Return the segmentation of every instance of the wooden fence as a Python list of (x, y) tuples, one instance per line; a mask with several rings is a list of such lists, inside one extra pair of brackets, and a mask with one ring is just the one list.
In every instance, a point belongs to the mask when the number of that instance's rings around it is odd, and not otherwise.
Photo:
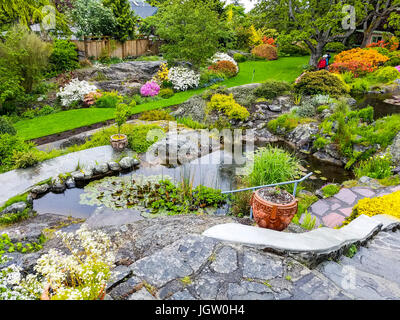
[(102, 56), (124, 58), (133, 56), (134, 57), (146, 55), (158, 55), (160, 51), (161, 40), (140, 39), (134, 40), (128, 40), (123, 43), (115, 40), (104, 38), (106, 39), (95, 39), (75, 40), (71, 41), (77, 45), (78, 49), (82, 54), (80, 55), (87, 58), (92, 57), (96, 59)]

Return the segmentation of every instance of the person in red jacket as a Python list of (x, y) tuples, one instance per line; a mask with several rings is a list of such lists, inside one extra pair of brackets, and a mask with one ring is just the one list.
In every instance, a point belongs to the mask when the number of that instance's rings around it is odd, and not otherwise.
[(317, 66), (318, 68), (318, 70), (326, 69), (327, 67), (327, 61), (326, 57), (322, 57), (319, 61)]

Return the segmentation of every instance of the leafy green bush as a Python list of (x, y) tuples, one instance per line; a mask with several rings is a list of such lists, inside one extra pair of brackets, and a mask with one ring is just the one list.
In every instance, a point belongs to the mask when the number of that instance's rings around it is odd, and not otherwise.
[(116, 107), (118, 103), (122, 102), (123, 98), (119, 95), (117, 91), (114, 91), (110, 92), (104, 92), (102, 96), (96, 100), (95, 104), (93, 105), (97, 108), (114, 108)]
[(310, 117), (311, 117), (315, 116), (316, 112), (316, 111), (313, 105), (309, 103), (303, 103), (297, 110), (297, 115), (303, 118)]
[(310, 54), (310, 51), (306, 48), (305, 47), (294, 44), (286, 43), (279, 43), (279, 53), (282, 53), (289, 56), (305, 56)]
[(331, 197), (339, 192), (341, 188), (340, 185), (334, 184), (329, 184), (325, 186), (321, 189), (321, 190), (325, 198)]
[(163, 88), (165, 89), (161, 89), (159, 93), (159, 96), (164, 99), (168, 99), (172, 97), (176, 93), (174, 93), (173, 89), (169, 88)]
[[(299, 173), (300, 161), (293, 155), (282, 149), (276, 147), (272, 147), (262, 147), (255, 151), (254, 156), (254, 161), (253, 166), (248, 166), (249, 170), (248, 174), (245, 178), (245, 180), (249, 186), (258, 186), (294, 180)], [(282, 186), (287, 190), (293, 191), (293, 185)]]
[(400, 130), (400, 114), (396, 114), (379, 119), (375, 121), (373, 126), (363, 127), (358, 128), (357, 133), (361, 135), (368, 141), (372, 144), (379, 144), (383, 148), (385, 148), (391, 144), (393, 140), (396, 135)]
[(317, 107), (317, 111), (318, 113), (322, 113), (322, 111), (329, 109), (331, 108), (327, 105), (322, 105)]
[(345, 83), (349, 84), (353, 82), (354, 80), (354, 74), (351, 72), (347, 72), (349, 71), (342, 73), (341, 76)]
[(244, 120), (248, 118), (250, 114), (246, 108), (238, 104), (234, 99), (232, 94), (228, 95), (216, 94), (212, 96), (211, 101), (207, 104), (206, 113), (208, 113), (214, 110), (220, 111), (224, 112), (229, 119), (233, 119)]
[(194, 120), (190, 117), (183, 117), (177, 119), (177, 123), (185, 125), (187, 127), (194, 129), (206, 129), (207, 127), (207, 126)]
[(298, 83), (294, 84), (294, 88), (297, 93), (308, 95), (323, 94), (327, 94), (331, 96), (338, 96), (345, 95), (349, 90), (347, 86), (343, 80), (339, 76), (332, 73), (326, 70), (319, 70), (321, 71), (308, 72), (302, 76)]
[(235, 61), (239, 63), (244, 62), (247, 60), (246, 56), (242, 54), (238, 53), (235, 53), (233, 57)]
[(52, 45), (42, 40), (33, 32), (21, 25), (16, 25), (8, 30), (4, 37), (4, 41), (0, 43), (0, 66), (6, 70), (11, 70), (9, 73), (16, 76), (12, 78), (16, 81), (15, 85), (23, 87), (25, 92), (27, 93), (31, 92), (34, 85), (36, 83), (42, 78), (43, 72), (47, 69), (48, 65), (49, 57), (52, 51)]
[(55, 112), (56, 111), (54, 107), (49, 106), (51, 105), (46, 105), (39, 109), (39, 111), (37, 113), (38, 116), (43, 116), (51, 114)]
[(320, 199), (315, 195), (313, 193), (312, 195), (301, 193), (297, 195), (298, 201), (298, 211), (296, 215), (300, 218), (302, 214), (306, 212), (309, 207), (314, 203)]
[(11, 121), (7, 117), (3, 116), (1, 117), (0, 118), (0, 135), (5, 134), (14, 135), (17, 133)]
[(267, 81), (263, 83), (262, 83), (260, 87), (259, 87), (254, 90), (254, 94), (258, 97), (260, 97), (268, 99), (272, 99), (287, 92), (291, 90), (291, 88), (290, 84), (284, 81), (270, 80)]
[(29, 149), (31, 150), (22, 151), (18, 151), (14, 152), (12, 157), (15, 168), (26, 168), (31, 167), (39, 163), (40, 161), (39, 155), (39, 151), (35, 149)]
[(67, 40), (55, 40), (53, 46), (53, 51), (49, 59), (51, 72), (58, 74), (63, 72), (75, 70), (75, 69), (79, 68), (77, 48), (75, 44)]
[(328, 43), (325, 47), (325, 51), (331, 51), (329, 52), (339, 53), (346, 50), (346, 46), (342, 43), (340, 42), (330, 42), (332, 43)]
[(398, 78), (400, 78), (400, 73), (396, 68), (389, 66), (378, 69), (376, 72), (375, 71), (372, 75), (378, 82), (383, 83), (387, 83), (392, 81)]
[(309, 122), (313, 121), (313, 119), (305, 118), (301, 118), (296, 114), (291, 113), (289, 114), (284, 114), (275, 119), (272, 120), (268, 122), (267, 127), (273, 132), (279, 134), (285, 132), (285, 133), (289, 132), (293, 130), (300, 124)]
[(368, 107), (358, 110), (351, 111), (347, 114), (347, 118), (349, 119), (358, 118), (366, 122), (372, 123), (371, 122), (373, 121), (374, 113), (374, 109), (372, 106), (368, 106)]
[(331, 142), (330, 141), (330, 140), (321, 136), (319, 136), (313, 143), (313, 147), (317, 149), (318, 150), (322, 149)]
[[(148, 132), (155, 129), (159, 136), (162, 136), (164, 131), (159, 126), (155, 125), (138, 125), (126, 124), (121, 127), (121, 133), (127, 135), (130, 148), (136, 152), (140, 153), (142, 152), (146, 152), (149, 147), (159, 139), (156, 136), (147, 138)], [(74, 152), (87, 149), (105, 145), (109, 145), (110, 137), (111, 136), (118, 133), (118, 128), (115, 126), (108, 128), (104, 129), (93, 134), (92, 138), (84, 144), (76, 147), (72, 147), (67, 150), (70, 152)]]
[(386, 62), (385, 62), (384, 66), (390, 66), (394, 67), (400, 65), (400, 51), (392, 51), (394, 52), (390, 52), (388, 56), (390, 60), (389, 60)]
[(145, 121), (154, 121), (163, 120), (174, 121), (174, 117), (169, 114), (169, 110), (157, 109), (153, 110), (147, 111), (142, 114), (139, 119)]
[(376, 156), (364, 161), (361, 161), (358, 167), (356, 167), (354, 171), (357, 178), (361, 178), (363, 176), (367, 176), (371, 178), (380, 179), (386, 178), (391, 176), (391, 159), (388, 157), (382, 157)]
[[(159, 140), (163, 133), (163, 130), (159, 126), (153, 125), (136, 125), (127, 130), (128, 139), (129, 143), (129, 147), (134, 151), (138, 153), (142, 153), (147, 151), (149, 147)], [(151, 135), (149, 138), (148, 133), (152, 131), (157, 134)]]
[(370, 86), (369, 81), (363, 78), (357, 78), (351, 85), (350, 94), (353, 96), (359, 96), (364, 94), (369, 91)]
[(26, 152), (32, 149), (34, 145), (31, 143), (25, 143), (23, 139), (16, 136), (14, 136), (7, 134), (0, 135), (0, 173), (14, 168), (14, 161), (13, 157), (14, 153), (21, 152)]

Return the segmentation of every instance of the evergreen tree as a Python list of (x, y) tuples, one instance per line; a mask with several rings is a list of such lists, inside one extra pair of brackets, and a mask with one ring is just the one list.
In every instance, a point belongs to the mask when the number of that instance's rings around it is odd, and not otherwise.
[(115, 29), (113, 36), (117, 39), (121, 41), (125, 41), (134, 38), (135, 34), (135, 27), (137, 22), (137, 18), (134, 12), (131, 8), (131, 6), (128, 0), (103, 0), (103, 4), (107, 7), (111, 9), (116, 20), (116, 24)]

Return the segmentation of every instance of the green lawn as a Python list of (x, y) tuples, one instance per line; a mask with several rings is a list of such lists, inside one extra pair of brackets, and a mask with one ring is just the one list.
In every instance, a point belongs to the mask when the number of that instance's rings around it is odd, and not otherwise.
[[(85, 109), (80, 109), (65, 111), (45, 116), (20, 121), (15, 124), (19, 137), (29, 140), (54, 134), (112, 119), (114, 118), (114, 109), (83, 108)], [(303, 65), (307, 64), (309, 57), (291, 57), (281, 58), (275, 61), (249, 61), (239, 64), (240, 68), (240, 72), (237, 76), (227, 80), (222, 83), (228, 87), (232, 87), (250, 83), (258, 83), (269, 79), (282, 80), (292, 82), (301, 74)], [(133, 113), (140, 113), (148, 110), (167, 107), (179, 104), (185, 101), (195, 94), (200, 93), (206, 89), (197, 89), (178, 93), (169, 99), (161, 100), (140, 105), (134, 108)]]

